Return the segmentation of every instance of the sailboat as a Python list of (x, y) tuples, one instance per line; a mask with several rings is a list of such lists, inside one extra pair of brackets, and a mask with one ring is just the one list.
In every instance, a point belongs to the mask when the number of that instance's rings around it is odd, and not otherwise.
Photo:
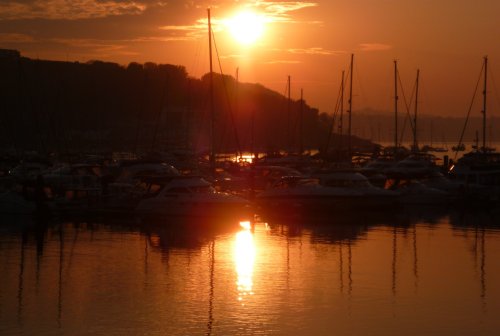
[(483, 201), (492, 201), (497, 202), (500, 198), (500, 153), (493, 151), (486, 146), (487, 87), (487, 74), (488, 58), (484, 56), (483, 70), (484, 75), (483, 80), (483, 110), (481, 111), (483, 115), (482, 144), (483, 145), (479, 146), (479, 137), (477, 137), (477, 143), (476, 148), (459, 159), (456, 164), (451, 167), (450, 174), (459, 181), (463, 182), (464, 191), (467, 192), (474, 188), (474, 192), (469, 195)]

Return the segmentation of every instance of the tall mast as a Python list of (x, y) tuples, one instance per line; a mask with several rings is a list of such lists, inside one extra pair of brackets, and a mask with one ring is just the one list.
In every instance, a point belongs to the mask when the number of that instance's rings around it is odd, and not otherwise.
[(418, 151), (417, 131), (417, 118), (418, 102), (419, 82), (419, 69), (417, 69), (416, 85), (415, 98), (415, 103), (413, 131), (413, 151)]
[(211, 169), (214, 170), (215, 168), (215, 120), (214, 99), (213, 78), (212, 55), (212, 46), (211, 39), (212, 41), (211, 32), (211, 21), (210, 8), (207, 9), (208, 15), (208, 29), (209, 51), (209, 59), (210, 71), (209, 75), (210, 81), (209, 87), (210, 93), (209, 91), (210, 99), (210, 114), (211, 118), (210, 131), (210, 155), (209, 160)]
[(304, 150), (303, 145), (303, 112), (304, 106), (303, 93), (303, 89), (301, 89), (301, 96), (300, 115), (300, 120), (299, 124), (300, 128), (299, 151), (299, 155), (302, 156)]
[[(236, 70), (236, 75), (235, 73), (236, 79), (235, 98), (235, 110), (234, 123), (235, 133), (237, 134), (237, 118), (239, 114), (239, 67), (237, 67)], [(236, 157), (244, 155), (242, 154), (244, 153), (240, 151), (240, 148), (238, 148), (237, 150)]]
[(185, 130), (185, 148), (188, 150), (192, 150), (192, 147), (190, 142), (191, 136), (191, 127), (190, 127), (192, 116), (191, 94), (191, 82), (188, 78), (187, 81), (187, 97), (186, 95), (187, 100), (186, 104), (185, 125), (186, 129)]
[(287, 112), (287, 146), (288, 146), (287, 150), (290, 151), (291, 149), (292, 138), (291, 131), (291, 79), (290, 75), (288, 75), (288, 79), (287, 86), (288, 93)]
[(395, 94), (395, 104), (394, 108), (395, 116), (395, 121), (394, 142), (394, 154), (396, 154), (398, 147), (398, 88), (397, 81), (398, 73), (397, 64), (397, 60), (394, 60), (394, 74)]
[(486, 111), (487, 91), (487, 72), (488, 58), (486, 55), (484, 58), (484, 75), (483, 104), (483, 112), (482, 110), (483, 116), (483, 131), (482, 148), (483, 152), (486, 152)]
[(341, 82), (341, 90), (340, 105), (340, 109), (339, 128), (339, 153), (343, 152), (342, 151), (343, 143), (342, 139), (343, 135), (343, 111), (344, 105), (343, 107), (344, 97), (344, 80), (345, 72), (343, 69), (342, 73)]
[(352, 157), (351, 142), (352, 128), (351, 124), (352, 116), (352, 98), (353, 78), (353, 68), (354, 54), (351, 54), (350, 71), (350, 87), (348, 105), (349, 103), (349, 109), (348, 114), (349, 112), (348, 119), (348, 157), (350, 161)]
[(431, 118), (430, 125), (430, 145), (432, 148), (433, 144), (433, 122)]

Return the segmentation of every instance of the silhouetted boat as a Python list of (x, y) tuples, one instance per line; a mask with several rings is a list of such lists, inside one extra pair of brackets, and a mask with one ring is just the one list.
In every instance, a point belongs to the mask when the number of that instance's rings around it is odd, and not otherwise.
[(441, 153), (448, 152), (448, 149), (441, 147), (432, 147), (434, 148), (430, 151)]
[[(333, 173), (328, 179), (325, 175), (325, 183), (331, 183), (336, 186), (329, 186), (321, 184), (319, 178), (293, 177), (283, 177), (266, 190), (257, 195), (256, 201), (261, 212), (268, 216), (283, 217), (303, 216), (314, 217), (330, 215), (350, 215), (354, 216), (358, 213), (370, 210), (377, 210), (396, 201), (396, 194), (369, 186), (367, 179), (357, 174), (347, 178), (347, 174), (333, 176)], [(343, 182), (339, 183), (339, 177)], [(350, 181), (348, 186), (346, 180)]]
[(402, 160), (397, 162), (393, 165), (385, 170), (386, 175), (391, 178), (421, 178), (426, 176), (438, 170), (438, 168), (435, 163), (435, 159), (433, 155), (425, 154), (415, 153)]
[(431, 145), (425, 145), (421, 147), (421, 151), (424, 152), (439, 152), (443, 153), (444, 152), (448, 152), (448, 149), (441, 147), (435, 147)]
[(424, 184), (416, 179), (401, 179), (396, 181), (394, 185), (387, 187), (399, 194), (398, 201), (403, 205), (417, 205), (440, 206), (450, 204), (455, 199), (454, 195), (447, 191), (438, 189)]
[(465, 151), (466, 148), (464, 144), (463, 143), (456, 146), (452, 146), (452, 150), (456, 152), (461, 151)]
[(234, 217), (240, 219), (249, 219), (251, 211), (249, 202), (242, 198), (228, 193), (218, 192), (214, 189), (210, 183), (200, 177), (184, 176), (179, 177), (161, 178), (156, 178), (152, 177), (144, 180), (146, 190), (138, 204), (135, 211), (138, 216), (149, 217), (180, 216), (219, 217)]
[(380, 210), (388, 206), (391, 206), (395, 204), (397, 200), (398, 194), (395, 192), (374, 186), (364, 175), (355, 171), (336, 171), (328, 173), (317, 175), (321, 184), (328, 187), (342, 188), (361, 194), (357, 203), (360, 209), (367, 210)]

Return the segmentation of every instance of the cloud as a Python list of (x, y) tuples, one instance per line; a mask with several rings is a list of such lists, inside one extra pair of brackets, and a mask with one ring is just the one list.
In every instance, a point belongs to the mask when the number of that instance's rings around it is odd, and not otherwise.
[(272, 60), (264, 62), (264, 64), (299, 64), (303, 63), (301, 61), (293, 60)]
[(12, 33), (0, 33), (0, 43), (30, 43), (35, 42), (35, 39), (31, 36), (26, 34)]
[(319, 47), (311, 47), (313, 48), (293, 49), (287, 49), (286, 51), (293, 54), (297, 54), (316, 55), (341, 55), (346, 53), (343, 51), (339, 51), (329, 50)]
[(63, 45), (65, 47), (69, 47), (73, 50), (81, 53), (85, 53), (88, 57), (111, 58), (117, 55), (125, 55), (134, 56), (139, 54), (139, 53), (128, 50), (128, 40), (105, 41), (94, 39), (70, 39), (55, 38), (44, 40), (42, 43)]
[(0, 20), (14, 20), (37, 19), (62, 20), (73, 20), (99, 18), (117, 15), (124, 15), (139, 14), (146, 10), (147, 6), (144, 2), (129, 0), (34, 0), (30, 1), (14, 0), (0, 1)]
[[(194, 24), (188, 25), (174, 25), (162, 26), (158, 28), (168, 32), (170, 38), (174, 38), (178, 40), (193, 40), (198, 39), (207, 33), (207, 19), (198, 19)], [(215, 27), (213, 29), (215, 32)]]
[(161, 42), (178, 41), (182, 41), (189, 40), (189, 38), (182, 36), (147, 36), (143, 37), (139, 37), (128, 40), (131, 42)]
[(393, 48), (391, 45), (379, 43), (364, 43), (359, 45), (361, 51), (382, 51), (389, 50)]
[(225, 59), (237, 59), (246, 58), (246, 55), (236, 54), (232, 54), (228, 55), (223, 55), (218, 58)]
[(305, 1), (297, 1), (293, 2), (289, 1), (259, 1), (252, 4), (248, 4), (247, 7), (255, 7), (260, 9), (264, 11), (269, 14), (273, 14), (277, 16), (287, 16), (289, 12), (295, 11), (311, 7), (314, 7), (318, 6), (318, 3)]
[(289, 13), (292, 12), (304, 9), (318, 6), (318, 3), (314, 2), (306, 1), (257, 1), (254, 3), (250, 3), (245, 5), (244, 7), (254, 9), (261, 12), (265, 17), (266, 22), (271, 23), (299, 23), (320, 24), (320, 21), (308, 21), (306, 22), (302, 21), (294, 20)]
[(105, 49), (115, 49), (113, 50), (120, 49), (121, 45), (117, 44), (112, 41), (104, 42), (102, 40), (90, 39), (80, 39), (76, 38), (72, 39), (54, 38), (47, 41), (55, 43), (63, 44), (67, 46), (82, 48)]

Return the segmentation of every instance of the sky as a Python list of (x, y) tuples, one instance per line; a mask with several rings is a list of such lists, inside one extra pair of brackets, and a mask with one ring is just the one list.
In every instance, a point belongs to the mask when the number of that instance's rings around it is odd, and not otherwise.
[[(464, 117), (467, 113), (481, 69), (484, 57), (488, 55), (488, 115), (500, 115), (500, 0), (351, 0), (273, 1), (93, 0), (1, 0), (0, 5), (0, 48), (18, 49), (25, 57), (69, 61), (104, 60), (126, 65), (131, 62), (147, 62), (166, 63), (185, 66), (191, 76), (200, 77), (209, 71), (207, 19), (207, 8), (211, 8), (214, 40), (214, 71), (236, 76), (236, 68), (241, 82), (259, 83), (285, 95), (287, 78), (291, 76), (291, 97), (300, 99), (301, 89), (307, 103), (323, 112), (332, 113), (335, 108), (343, 71), (349, 73), (351, 54), (354, 54), (353, 87), (353, 110), (370, 109), (392, 111), (394, 104), (394, 61), (397, 60), (401, 80), (399, 109), (404, 110), (403, 95), (410, 101), (418, 68), (420, 72), (418, 107), (421, 114)], [(241, 11), (253, 11), (262, 26), (262, 34), (252, 44), (240, 44), (232, 33), (231, 18)], [(479, 102), (471, 113), (480, 117)]]

